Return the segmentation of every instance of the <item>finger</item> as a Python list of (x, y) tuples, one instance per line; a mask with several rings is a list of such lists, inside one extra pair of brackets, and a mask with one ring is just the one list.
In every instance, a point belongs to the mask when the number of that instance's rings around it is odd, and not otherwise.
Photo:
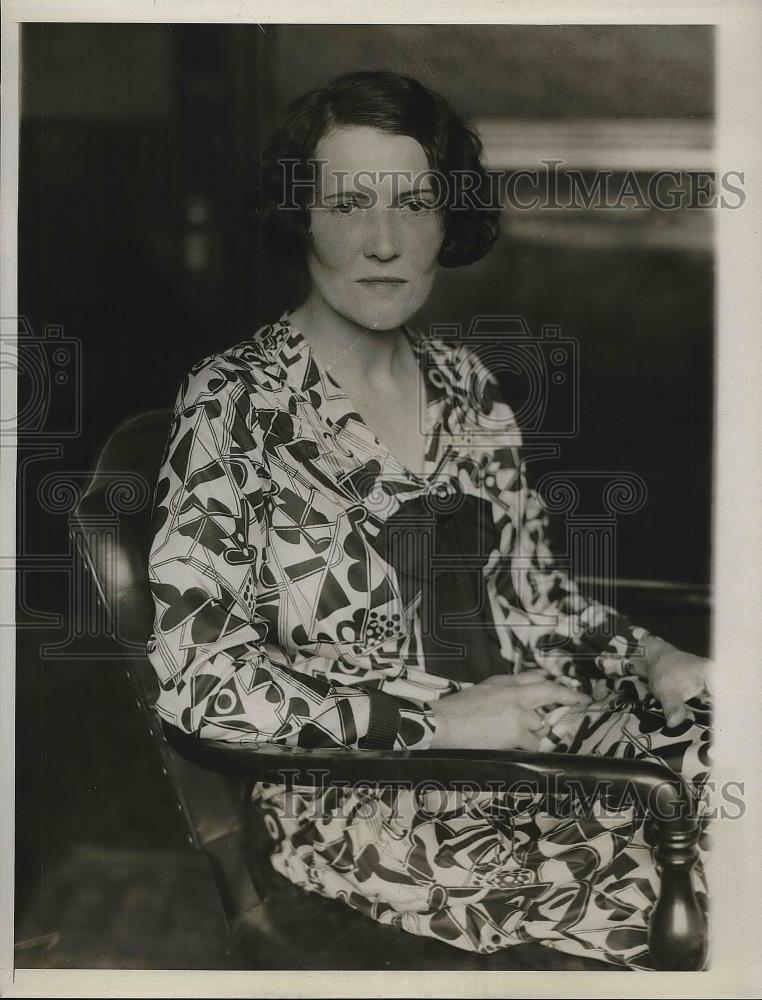
[(714, 694), (714, 663), (709, 663), (704, 675), (704, 687), (708, 695), (713, 696)]
[(523, 672), (519, 674), (505, 674), (493, 675), (480, 682), (480, 685), (489, 685), (499, 687), (505, 687), (514, 688), (537, 684), (546, 680), (546, 676), (539, 670), (534, 670), (530, 672)]
[(528, 727), (530, 732), (534, 733), (540, 737), (547, 735), (550, 731), (550, 727), (546, 720), (535, 711), (531, 714), (535, 717), (529, 724)]
[(541, 670), (527, 670), (518, 674), (512, 675), (514, 683), (519, 686), (528, 685), (546, 682), (545, 676)]
[(665, 700), (663, 703), (663, 708), (668, 729), (673, 728), (678, 726), (684, 722), (687, 716), (687, 707), (684, 703), (672, 700)]
[(552, 681), (545, 681), (527, 687), (526, 691), (521, 693), (525, 695), (529, 705), (533, 708), (554, 704), (571, 706), (576, 705), (588, 704), (591, 700), (589, 696), (580, 691), (576, 691)]
[(509, 686), (515, 686), (517, 682), (517, 675), (509, 674), (493, 674), (480, 681), (478, 685)]
[(528, 729), (523, 729), (515, 748), (530, 751), (536, 751), (540, 749), (541, 737)]

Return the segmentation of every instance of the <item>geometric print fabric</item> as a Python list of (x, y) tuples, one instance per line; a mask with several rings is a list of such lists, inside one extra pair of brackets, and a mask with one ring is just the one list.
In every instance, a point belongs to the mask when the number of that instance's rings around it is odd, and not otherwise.
[[(564, 709), (550, 714), (545, 748), (660, 757), (699, 783), (707, 773), (708, 717), (697, 711), (683, 734), (664, 730), (664, 717), (638, 678), (629, 676), (629, 658), (647, 633), (610, 608), (588, 600), (556, 565), (546, 543), (547, 521), (539, 497), (528, 484), (518, 427), (492, 376), (474, 352), (404, 330), (421, 369), (421, 419), (426, 438), (425, 469), (407, 470), (372, 433), (341, 388), (319, 364), (288, 312), (245, 342), (195, 364), (179, 391), (155, 497), (149, 572), (157, 619), (147, 650), (161, 687), (156, 709), (170, 724), (203, 737), (232, 742), (388, 750), (427, 749), (436, 728), (430, 703), (494, 673), (533, 669), (589, 692), (595, 699), (586, 715)], [(257, 785), (253, 794), (275, 838), (274, 866), (301, 887), (343, 900), (380, 920), (472, 950), (487, 951), (529, 939), (618, 962), (637, 962), (658, 876), (634, 816), (603, 817), (597, 825), (554, 818), (534, 806), (512, 811), (488, 796), (466, 803), (441, 802), (434, 819), (401, 790), (333, 801), (333, 793)], [(447, 632), (441, 612), (446, 600), (478, 611)]]

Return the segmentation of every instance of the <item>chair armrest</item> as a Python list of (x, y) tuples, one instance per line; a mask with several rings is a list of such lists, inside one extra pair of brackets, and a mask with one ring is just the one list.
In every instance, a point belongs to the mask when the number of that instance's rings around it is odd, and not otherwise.
[(162, 723), (166, 739), (182, 756), (207, 769), (290, 786), (342, 785), (421, 786), (426, 783), (448, 790), (462, 790), (465, 785), (507, 791), (511, 785), (534, 783), (538, 789), (553, 794), (582, 791), (603, 793), (608, 785), (612, 789), (631, 790), (662, 813), (684, 810), (690, 805), (690, 797), (684, 782), (668, 768), (651, 762), (589, 755), (519, 751), (457, 750), (395, 751), (325, 749), (310, 749), (263, 744), (239, 744), (203, 739), (188, 734), (167, 723)]
[(679, 775), (653, 762), (571, 754), (512, 751), (458, 751), (454, 750), (391, 752), (289, 748), (273, 746), (245, 746), (198, 739), (164, 723), (165, 739), (183, 756), (204, 768), (288, 786), (369, 785), (427, 789), (468, 790), (481, 788), (497, 792), (584, 795), (587, 802), (606, 801), (616, 792), (619, 805), (633, 805), (637, 815), (648, 816), (655, 849), (654, 857), (661, 870), (661, 892), (651, 914), (649, 929), (650, 957), (659, 969), (701, 969), (706, 955), (706, 921), (693, 890), (691, 871), (696, 861), (699, 826), (692, 795)]

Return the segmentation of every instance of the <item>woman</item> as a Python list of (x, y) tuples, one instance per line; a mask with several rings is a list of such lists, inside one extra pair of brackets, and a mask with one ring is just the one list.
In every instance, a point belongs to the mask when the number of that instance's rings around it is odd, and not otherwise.
[[(305, 300), (245, 342), (198, 363), (182, 385), (157, 491), (150, 569), (157, 621), (148, 652), (162, 686), (157, 708), (168, 722), (200, 737), (241, 743), (393, 750), (441, 748), (536, 749), (661, 757), (696, 783), (706, 774), (707, 711), (696, 699), (705, 692), (708, 662), (682, 651), (584, 596), (550, 560), (542, 506), (526, 481), (519, 429), (490, 372), (473, 351), (422, 336), (406, 325), (430, 294), (437, 268), (469, 264), (489, 251), (498, 233), (495, 209), (452, 205), (441, 193), (464, 171), (483, 181), (480, 141), (442, 99), (411, 79), (381, 72), (349, 74), (293, 102), (265, 154), (258, 215), (275, 249), (306, 262), (311, 288)], [(292, 790), (261, 785), (254, 791), (275, 841), (273, 867), (299, 886), (340, 899), (383, 922), (483, 953), (531, 939), (573, 953), (634, 965), (645, 951), (647, 919), (658, 879), (641, 827), (629, 812), (564, 820), (497, 795), (417, 797), (412, 791)]]

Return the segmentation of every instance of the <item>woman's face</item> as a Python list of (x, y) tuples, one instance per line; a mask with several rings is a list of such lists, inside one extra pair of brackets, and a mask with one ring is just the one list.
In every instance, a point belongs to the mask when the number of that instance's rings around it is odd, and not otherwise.
[(407, 320), (425, 303), (434, 281), (437, 259), (444, 237), (442, 213), (435, 205), (437, 194), (424, 148), (412, 137), (394, 135), (370, 127), (346, 126), (330, 132), (317, 143), (316, 158), (323, 161), (314, 209), (310, 210), (310, 241), (308, 249), (308, 265), (314, 290), (328, 307), (342, 317), (366, 329), (391, 330)]

